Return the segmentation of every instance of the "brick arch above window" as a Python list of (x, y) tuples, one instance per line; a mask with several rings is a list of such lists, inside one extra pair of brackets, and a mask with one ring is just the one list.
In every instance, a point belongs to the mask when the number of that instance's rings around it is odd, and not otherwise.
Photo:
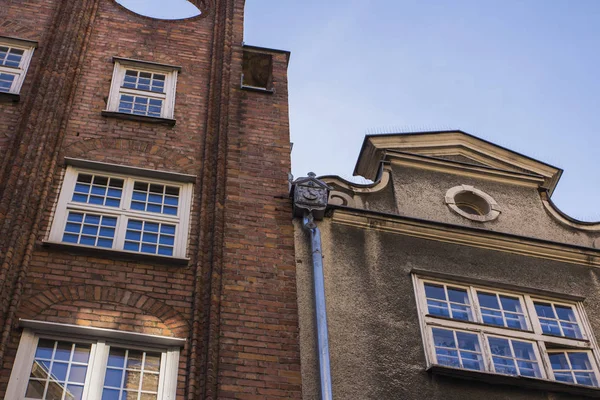
[(63, 156), (103, 162), (135, 166), (143, 159), (141, 167), (178, 173), (191, 174), (196, 173), (196, 160), (191, 151), (186, 152), (167, 146), (158, 145), (152, 142), (140, 141), (128, 139), (98, 138), (77, 141), (64, 147)]
[(185, 317), (176, 310), (162, 301), (139, 292), (123, 289), (93, 285), (82, 285), (78, 286), (63, 286), (46, 290), (24, 300), (20, 307), (19, 318), (24, 319), (34, 319), (56, 304), (72, 303), (78, 301), (86, 301), (92, 303), (106, 303), (119, 305), (139, 310), (143, 314), (155, 317), (163, 323), (173, 336), (183, 338), (187, 337), (190, 327)]

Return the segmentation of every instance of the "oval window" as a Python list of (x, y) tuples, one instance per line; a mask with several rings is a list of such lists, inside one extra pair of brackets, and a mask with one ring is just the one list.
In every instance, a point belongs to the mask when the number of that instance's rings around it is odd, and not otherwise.
[(201, 11), (193, 4), (186, 0), (116, 0), (117, 3), (135, 13), (148, 17), (157, 19), (174, 20), (190, 18), (200, 15)]
[(461, 185), (448, 190), (446, 194), (446, 203), (451, 210), (464, 217), (479, 222), (486, 222), (496, 219), (500, 213), (500, 209), (497, 203), (491, 196), (480, 190), (468, 185)]

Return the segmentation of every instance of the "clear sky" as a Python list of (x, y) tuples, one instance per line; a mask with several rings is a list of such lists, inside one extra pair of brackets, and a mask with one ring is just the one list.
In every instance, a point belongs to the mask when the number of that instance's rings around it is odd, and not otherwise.
[[(594, 0), (305, 0), (246, 0), (245, 43), (289, 50), (292, 54), (289, 72), (290, 111), (293, 173), (298, 177), (312, 170), (319, 175), (332, 174), (350, 178), (365, 134), (450, 129), (459, 129), (566, 170), (552, 199), (560, 208), (573, 217), (588, 221), (600, 221), (600, 1)], [(184, 0), (118, 0), (144, 13), (170, 18), (183, 17), (196, 10)]]

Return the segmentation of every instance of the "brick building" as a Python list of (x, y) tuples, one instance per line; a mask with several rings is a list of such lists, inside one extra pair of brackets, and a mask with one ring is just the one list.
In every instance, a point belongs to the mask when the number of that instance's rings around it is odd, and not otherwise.
[(242, 45), (244, 0), (196, 0), (200, 16), (174, 21), (153, 19), (133, 13), (112, 0), (3, 0), (0, 9), (0, 382), (0, 399), (203, 399), (300, 398), (301, 390), (293, 232), (288, 187), (290, 160), (286, 71), (290, 53)]

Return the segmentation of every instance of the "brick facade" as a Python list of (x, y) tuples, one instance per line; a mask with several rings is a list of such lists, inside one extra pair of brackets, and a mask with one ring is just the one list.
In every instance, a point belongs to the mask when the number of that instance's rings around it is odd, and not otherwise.
[[(216, 0), (199, 4), (203, 15), (180, 21), (157, 20), (137, 15), (111, 0), (7, 0), (0, 10), (0, 35), (38, 41), (18, 102), (0, 102), (0, 301), (0, 399), (5, 394), (21, 333), (20, 318), (183, 338), (187, 341), (180, 353), (177, 399), (201, 399), (300, 398), (300, 369), (293, 234), (287, 177), (290, 169), (287, 82), (288, 53), (262, 49), (273, 56), (273, 93), (240, 90), (244, 0)], [(107, 251), (92, 252), (73, 247), (45, 245), (65, 170), (64, 157), (186, 174), (196, 175), (187, 248), (189, 263), (185, 266)], [(102, 116), (111, 83), (114, 56), (181, 66), (182, 71), (178, 78), (173, 127)]]

